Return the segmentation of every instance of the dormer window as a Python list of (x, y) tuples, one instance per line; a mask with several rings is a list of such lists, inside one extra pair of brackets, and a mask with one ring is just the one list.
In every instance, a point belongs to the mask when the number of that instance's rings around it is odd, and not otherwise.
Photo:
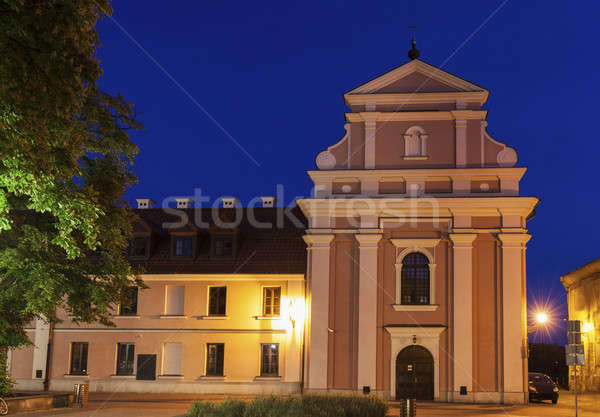
[(195, 248), (195, 244), (196, 236), (189, 236), (173, 235), (171, 239), (172, 239), (171, 252), (172, 257), (177, 258), (191, 258), (194, 256)]
[(215, 240), (214, 256), (225, 256), (229, 257), (233, 256), (233, 237), (216, 237)]
[(131, 242), (129, 256), (133, 259), (148, 259), (149, 255), (150, 247), (150, 236), (135, 236)]
[(427, 140), (429, 136), (424, 129), (418, 126), (413, 126), (406, 131), (404, 135), (405, 148), (404, 157), (406, 159), (417, 159), (426, 158)]
[(220, 258), (231, 259), (235, 258), (237, 247), (237, 236), (233, 233), (229, 233), (227, 234), (213, 234), (211, 237), (211, 257), (216, 258)]

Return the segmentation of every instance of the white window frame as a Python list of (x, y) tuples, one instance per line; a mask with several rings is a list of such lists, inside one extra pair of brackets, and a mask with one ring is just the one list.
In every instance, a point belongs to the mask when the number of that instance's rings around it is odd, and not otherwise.
[[(401, 252), (397, 254), (395, 266), (396, 274), (396, 287), (395, 302), (393, 305), (394, 311), (435, 311), (439, 308), (439, 304), (436, 304), (436, 276), (435, 249), (441, 239), (390, 239), (397, 249), (404, 248)], [(429, 304), (425, 305), (407, 305), (401, 303), (401, 295), (402, 293), (401, 282), (403, 262), (404, 258), (410, 254), (415, 252), (420, 253), (427, 257), (429, 270)]]

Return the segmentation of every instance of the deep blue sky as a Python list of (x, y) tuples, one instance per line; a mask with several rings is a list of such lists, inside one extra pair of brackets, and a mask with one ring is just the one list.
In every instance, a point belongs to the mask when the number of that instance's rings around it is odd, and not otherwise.
[[(566, 305), (559, 276), (598, 256), (598, 154), (600, 147), (595, 126), (600, 85), (595, 81), (599, 62), (597, 18), (599, 6), (593, 2), (524, 1), (348, 1), (176, 2), (127, 0), (113, 2), (115, 14), (100, 24), (102, 77), (101, 86), (111, 93), (121, 93), (136, 106), (146, 130), (132, 135), (141, 150), (135, 169), (140, 181), (128, 194), (128, 198), (150, 197), (159, 202), (170, 196), (192, 195), (196, 187), (209, 196), (234, 195), (244, 202), (258, 195), (274, 195), (276, 183), (285, 185), (286, 205), (296, 196), (307, 196), (311, 188), (305, 170), (313, 168), (316, 154), (343, 136), (343, 93), (407, 61), (406, 54), (409, 44), (409, 25), (418, 24), (417, 38), (422, 59), (443, 69), (489, 89), (489, 133), (517, 149), (521, 165), (529, 168), (522, 182), (522, 194), (542, 198), (536, 218), (528, 224), (533, 237), (528, 246), (528, 298), (550, 297), (555, 303)], [(212, 121), (199, 106), (223, 127), (227, 134)], [(562, 330), (553, 339), (563, 343)], [(228, 134), (251, 156), (241, 151)]]

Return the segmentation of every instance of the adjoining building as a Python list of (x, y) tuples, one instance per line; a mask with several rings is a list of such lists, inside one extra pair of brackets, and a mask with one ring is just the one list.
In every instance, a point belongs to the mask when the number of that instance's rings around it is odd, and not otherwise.
[[(585, 365), (577, 367), (577, 387), (582, 392), (600, 392), (600, 360), (598, 356), (600, 352), (600, 338), (598, 338), (596, 329), (600, 322), (600, 257), (561, 277), (561, 281), (567, 292), (568, 314), (570, 320), (577, 320), (581, 321), (582, 340), (585, 356)], [(574, 379), (574, 367), (571, 366), (569, 372), (569, 384), (573, 387)]]
[(519, 195), (519, 183), (527, 168), (517, 167), (517, 151), (489, 136), (484, 105), (489, 91), (419, 60), (414, 43), (407, 63), (346, 93), (345, 136), (316, 156), (317, 169), (307, 172), (314, 183), (314, 197), (296, 201), (294, 221), (283, 208), (237, 209), (235, 200), (230, 198), (218, 212), (230, 219), (241, 211), (242, 224), (228, 229), (206, 209), (187, 208), (190, 201), (178, 203), (178, 208), (188, 216), (176, 227), (166, 225), (177, 215), (152, 208), (149, 200), (139, 200), (140, 219), (131, 246), (132, 261), (144, 264), (147, 291), (131, 290), (138, 307), (120, 307), (115, 314), (116, 328), (71, 324), (68, 320), (49, 329), (41, 321), (30, 329), (36, 348), (13, 352), (11, 370), (22, 386), (40, 386), (47, 374), (49, 389), (67, 389), (75, 382), (89, 381), (92, 390), (154, 392), (241, 393), (288, 392), (371, 393), (390, 398), (413, 397), (438, 401), (510, 403), (528, 402), (525, 246), (530, 237), (526, 224), (539, 200)]

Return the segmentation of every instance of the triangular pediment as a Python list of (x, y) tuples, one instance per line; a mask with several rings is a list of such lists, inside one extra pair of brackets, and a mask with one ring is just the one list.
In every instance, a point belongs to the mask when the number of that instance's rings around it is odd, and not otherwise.
[(487, 92), (485, 89), (417, 59), (415, 59), (354, 89), (345, 95), (376, 94), (403, 94), (426, 93), (442, 93)]

